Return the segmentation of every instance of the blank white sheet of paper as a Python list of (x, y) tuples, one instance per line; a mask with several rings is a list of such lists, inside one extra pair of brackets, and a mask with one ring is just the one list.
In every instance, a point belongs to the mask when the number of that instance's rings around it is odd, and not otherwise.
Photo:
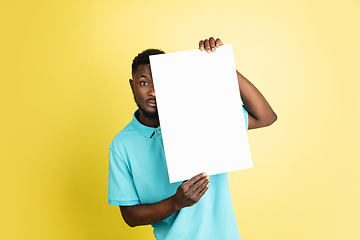
[(242, 107), (233, 54), (232, 45), (222, 45), (214, 52), (208, 53), (204, 51), (194, 50), (156, 55), (150, 56), (150, 62), (163, 141), (170, 183), (189, 179), (198, 174), (204, 172), (211, 175), (253, 167), (252, 162)]

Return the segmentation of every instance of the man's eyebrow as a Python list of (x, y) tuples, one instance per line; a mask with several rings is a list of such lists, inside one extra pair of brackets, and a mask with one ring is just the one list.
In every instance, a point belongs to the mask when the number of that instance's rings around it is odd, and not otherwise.
[(141, 75), (140, 78), (143, 77), (148, 78), (148, 76), (146, 75)]

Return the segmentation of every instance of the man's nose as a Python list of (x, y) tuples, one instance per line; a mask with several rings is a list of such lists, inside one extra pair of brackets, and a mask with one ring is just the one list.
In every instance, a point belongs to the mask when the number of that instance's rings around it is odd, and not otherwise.
[(155, 97), (155, 93), (153, 85), (149, 93), (149, 95)]

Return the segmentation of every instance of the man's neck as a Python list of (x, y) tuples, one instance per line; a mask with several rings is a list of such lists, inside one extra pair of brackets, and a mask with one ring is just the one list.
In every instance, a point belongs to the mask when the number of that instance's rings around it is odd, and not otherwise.
[(140, 110), (140, 113), (137, 119), (138, 119), (139, 122), (144, 125), (150, 127), (156, 128), (160, 126), (159, 119), (157, 118), (150, 119), (145, 117), (141, 112)]

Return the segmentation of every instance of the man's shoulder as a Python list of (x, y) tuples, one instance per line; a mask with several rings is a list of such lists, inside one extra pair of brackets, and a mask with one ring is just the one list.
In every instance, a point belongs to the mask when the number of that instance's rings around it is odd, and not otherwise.
[(118, 134), (116, 134), (112, 141), (112, 144), (119, 144), (124, 143), (128, 141), (133, 139), (136, 135), (136, 130), (132, 125), (130, 121)]

